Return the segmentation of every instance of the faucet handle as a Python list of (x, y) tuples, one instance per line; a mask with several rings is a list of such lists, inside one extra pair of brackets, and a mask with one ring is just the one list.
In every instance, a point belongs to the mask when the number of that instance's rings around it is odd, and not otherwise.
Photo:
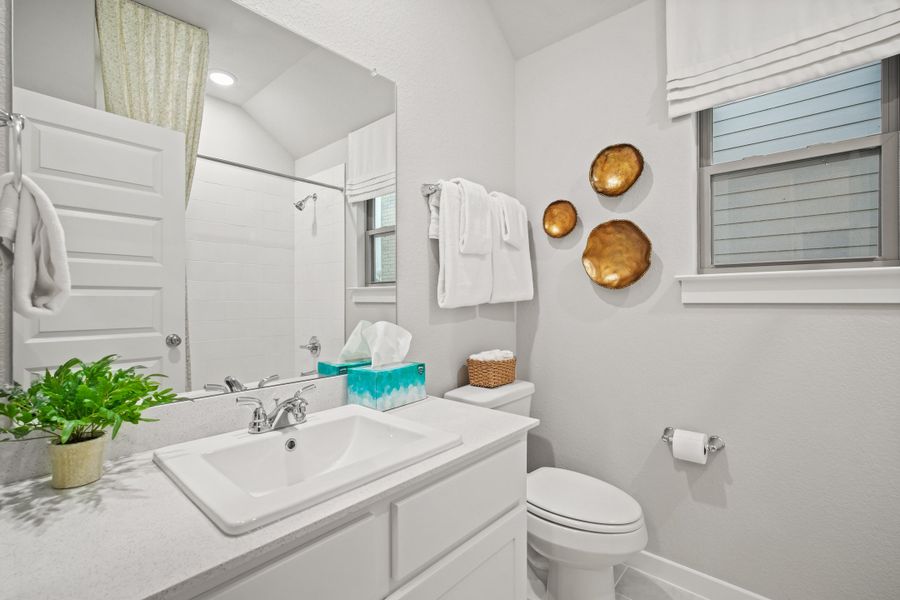
[(262, 402), (259, 398), (248, 396), (240, 396), (236, 398), (235, 403), (237, 405), (248, 405), (256, 407), (254, 408), (264, 409), (264, 406)]
[(308, 391), (313, 391), (317, 389), (317, 385), (315, 383), (309, 384), (303, 386), (296, 394), (300, 394), (304, 393)]
[(239, 396), (236, 400), (236, 405), (246, 405), (254, 407), (251, 420), (248, 426), (248, 433), (260, 433), (268, 429), (268, 417), (263, 403), (259, 398), (248, 396)]

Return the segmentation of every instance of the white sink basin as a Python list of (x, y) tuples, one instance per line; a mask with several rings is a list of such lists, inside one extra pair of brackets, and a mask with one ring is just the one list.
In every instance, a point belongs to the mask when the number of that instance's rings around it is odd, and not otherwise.
[(354, 405), (348, 405), (310, 415), (306, 423), (257, 435), (239, 431), (165, 447), (154, 452), (154, 461), (213, 522), (226, 533), (236, 535), (272, 522), (458, 445), (461, 441), (459, 435), (437, 430), (391, 415)]

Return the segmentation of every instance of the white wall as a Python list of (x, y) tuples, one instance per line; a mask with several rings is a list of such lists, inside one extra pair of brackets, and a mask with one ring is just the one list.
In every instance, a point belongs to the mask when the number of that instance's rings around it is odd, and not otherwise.
[[(294, 329), (297, 346), (307, 343), (311, 336), (317, 336), (322, 346), (321, 360), (335, 360), (345, 340), (344, 295), (345, 244), (344, 239), (344, 195), (339, 191), (297, 182), (295, 193), (297, 200), (315, 192), (318, 197), (316, 202), (308, 201), (303, 211), (293, 211), (294, 237), (294, 274), (293, 278), (295, 305)], [(320, 172), (309, 175), (311, 179), (340, 186), (344, 186), (344, 165), (340, 164)], [(297, 372), (303, 372), (315, 368), (316, 362), (308, 351), (297, 347), (295, 365)]]
[(17, 0), (15, 4), (14, 75), (17, 86), (72, 102), (94, 107), (96, 103), (96, 68), (95, 46), (96, 32), (94, 0)]
[[(420, 184), (456, 175), (480, 181), (490, 189), (511, 191), (514, 184), (514, 122), (514, 62), (487, 5), (481, 0), (403, 0), (390, 3), (354, 0), (238, 0), (246, 6), (328, 48), (374, 69), (398, 84), (398, 243), (399, 261), (398, 322), (414, 334), (410, 358), (427, 362), (427, 386), (430, 393), (442, 393), (458, 384), (466, 355), (483, 348), (512, 347), (515, 343), (515, 314), (512, 304), (445, 310), (437, 308), (435, 297), (437, 271), (436, 246), (427, 239), (428, 208), (419, 193)], [(454, 32), (454, 43), (435, 43), (441, 32)]]
[[(524, 375), (536, 382), (535, 414), (543, 421), (529, 441), (531, 468), (550, 463), (599, 476), (633, 494), (645, 509), (652, 552), (775, 599), (829, 600), (893, 598), (900, 587), (900, 514), (895, 503), (900, 494), (899, 401), (900, 318), (895, 307), (807, 306), (682, 306), (675, 276), (695, 269), (696, 173), (695, 129), (691, 119), (666, 119), (664, 1), (648, 0), (593, 27), (519, 61), (516, 70), (517, 192), (532, 214), (536, 278), (536, 301), (520, 305), (517, 348)], [(607, 290), (590, 283), (579, 261), (590, 228), (612, 218), (633, 219), (653, 240), (653, 265), (642, 281), (625, 290)], [(619, 198), (596, 198), (587, 181), (588, 166), (599, 149), (616, 142), (635, 143), (646, 159), (644, 174), (631, 191)], [(674, 461), (659, 436), (668, 424), (721, 434), (729, 446), (705, 467)], [(539, 227), (544, 206), (559, 197), (574, 201), (581, 220), (574, 233), (553, 241)]]
[[(293, 205), (294, 185), (292, 181), (200, 159), (197, 163), (190, 201), (186, 213), (188, 301), (191, 353), (192, 388), (198, 389), (207, 383), (221, 383), (226, 375), (232, 375), (246, 383), (278, 372), (284, 377), (294, 373), (294, 263)], [(199, 152), (290, 174), (293, 169), (293, 161), (289, 154), (271, 138), (239, 107), (207, 96)]]

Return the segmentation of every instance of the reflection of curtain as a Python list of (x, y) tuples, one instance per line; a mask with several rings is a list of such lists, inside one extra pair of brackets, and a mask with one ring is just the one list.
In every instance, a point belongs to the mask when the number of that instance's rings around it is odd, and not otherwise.
[(130, 0), (96, 0), (96, 13), (106, 111), (185, 133), (186, 140), (185, 203), (189, 198), (201, 126), (208, 58), (208, 32)]
[(346, 186), (346, 194), (349, 202), (362, 202), (375, 197), (389, 194), (395, 192), (396, 170), (396, 124), (395, 115), (391, 114), (349, 134), (348, 139), (348, 172)]

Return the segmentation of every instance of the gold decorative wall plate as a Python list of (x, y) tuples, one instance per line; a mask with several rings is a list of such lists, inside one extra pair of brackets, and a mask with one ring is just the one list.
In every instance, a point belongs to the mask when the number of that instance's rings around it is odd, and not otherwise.
[(644, 163), (642, 155), (637, 148), (629, 144), (616, 144), (606, 148), (597, 155), (590, 168), (589, 177), (591, 185), (597, 193), (612, 197), (618, 196), (626, 192), (641, 175)]
[(615, 289), (624, 288), (638, 281), (649, 269), (651, 257), (651, 243), (649, 239), (639, 227), (629, 220), (611, 220), (594, 227), (589, 236), (583, 254), (582, 262), (587, 275), (596, 283), (606, 288)]
[(577, 212), (573, 204), (566, 200), (556, 200), (548, 205), (545, 210), (543, 216), (543, 227), (548, 236), (555, 238), (561, 238), (567, 235), (575, 228), (577, 220)]

